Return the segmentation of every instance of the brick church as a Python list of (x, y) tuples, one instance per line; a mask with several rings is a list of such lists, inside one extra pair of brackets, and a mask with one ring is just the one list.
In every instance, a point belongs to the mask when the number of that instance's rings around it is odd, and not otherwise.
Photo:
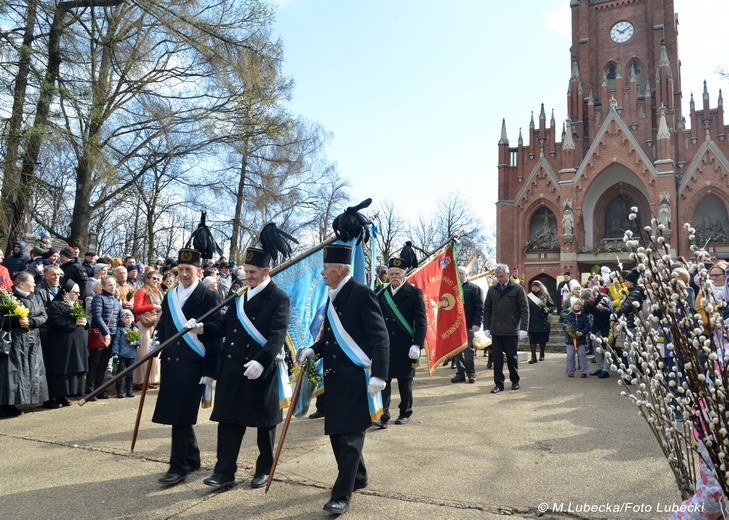
[(695, 226), (697, 241), (711, 253), (729, 252), (729, 182), (729, 150), (721, 90), (712, 98), (705, 83), (700, 97), (690, 96), (690, 113), (682, 113), (682, 91), (678, 41), (678, 19), (673, 0), (571, 0), (572, 31), (571, 70), (567, 92), (568, 117), (565, 123), (547, 122), (543, 104), (536, 123), (533, 116), (524, 137), (520, 129), (516, 146), (510, 145), (504, 120), (498, 147), (497, 260), (518, 268), (527, 285), (538, 278), (552, 291), (565, 272), (588, 274), (595, 265), (617, 268), (618, 257), (625, 267), (632, 265), (622, 242), (624, 229), (636, 229), (628, 218), (630, 207), (638, 206), (641, 229), (654, 217), (668, 228), (670, 246), (675, 255), (692, 256), (685, 221)]

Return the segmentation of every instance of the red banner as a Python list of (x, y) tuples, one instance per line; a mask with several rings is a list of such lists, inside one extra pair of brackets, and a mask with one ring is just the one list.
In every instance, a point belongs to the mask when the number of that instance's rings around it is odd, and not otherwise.
[(445, 248), (428, 262), (408, 276), (408, 281), (422, 290), (426, 310), (427, 324), (426, 338), (424, 347), (427, 353), (428, 369), (431, 375), (442, 361), (453, 356), (467, 347), (467, 328), (464, 311), (462, 289), (458, 275), (453, 243)]

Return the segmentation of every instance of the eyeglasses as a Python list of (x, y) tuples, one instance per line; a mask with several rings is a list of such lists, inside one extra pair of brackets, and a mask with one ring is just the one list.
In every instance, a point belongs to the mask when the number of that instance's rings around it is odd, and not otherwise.
[(153, 276), (149, 278), (149, 280), (154, 281), (159, 281), (160, 279), (160, 278), (156, 276)]
[(710, 275), (709, 276), (713, 278), (721, 277), (725, 276), (725, 273), (710, 273)]

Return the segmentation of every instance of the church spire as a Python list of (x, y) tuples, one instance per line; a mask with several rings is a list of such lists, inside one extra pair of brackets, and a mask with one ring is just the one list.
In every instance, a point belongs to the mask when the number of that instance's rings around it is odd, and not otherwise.
[(706, 80), (704, 80), (703, 85), (703, 98), (704, 100), (708, 100), (709, 99), (709, 95), (707, 87), (707, 83)]
[(498, 143), (499, 145), (504, 144), (508, 145), (509, 143), (507, 136), (507, 134), (505, 122), (505, 118), (502, 118), (502, 122), (501, 135), (500, 139)]

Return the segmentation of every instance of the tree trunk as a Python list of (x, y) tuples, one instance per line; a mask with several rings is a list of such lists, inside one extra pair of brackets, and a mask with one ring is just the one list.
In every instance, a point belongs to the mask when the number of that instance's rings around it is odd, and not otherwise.
[[(9, 201), (15, 193), (19, 183), (18, 166), (17, 162), (19, 153), (22, 130), (23, 115), (29, 74), (36, 20), (37, 4), (36, 0), (29, 0), (26, 15), (26, 23), (20, 53), (13, 94), (13, 104), (8, 122), (7, 137), (6, 139), (2, 189), (0, 193), (0, 200)], [(0, 237), (7, 239), (9, 243), (16, 238), (8, 234), (9, 223), (4, 212), (0, 217)]]
[(234, 259), (239, 260), (239, 243), (240, 239), (239, 235), (242, 236), (241, 230), (242, 226), (241, 216), (243, 205), (243, 197), (247, 171), (247, 139), (243, 144), (243, 151), (241, 155), (241, 164), (238, 188), (236, 194), (236, 202), (231, 236), (230, 259)]

